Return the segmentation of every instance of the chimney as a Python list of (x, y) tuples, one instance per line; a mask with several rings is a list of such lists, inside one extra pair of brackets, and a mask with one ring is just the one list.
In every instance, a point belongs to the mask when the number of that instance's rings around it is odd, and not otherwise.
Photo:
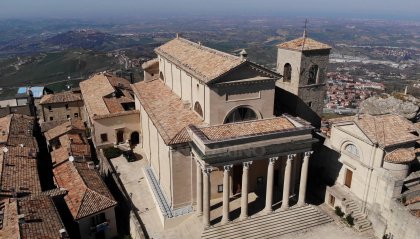
[(176, 33), (176, 37), (177, 39), (181, 36), (180, 35), (179, 33)]
[(202, 45), (201, 41), (198, 41), (198, 45), (201, 46), (202, 46)]
[(243, 50), (239, 53), (240, 55), (241, 60), (243, 60), (243, 61), (247, 59), (248, 54), (245, 49), (241, 49)]

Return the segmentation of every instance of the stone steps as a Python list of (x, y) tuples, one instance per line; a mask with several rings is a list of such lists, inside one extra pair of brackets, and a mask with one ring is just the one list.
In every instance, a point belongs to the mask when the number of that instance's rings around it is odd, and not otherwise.
[(347, 200), (345, 204), (347, 214), (351, 214), (354, 219), (354, 227), (360, 232), (362, 232), (370, 229), (371, 228), (371, 222), (367, 219), (367, 215), (363, 213), (359, 207), (355, 202), (351, 200)]
[(202, 235), (202, 239), (233, 238), (237, 239), (244, 238), (250, 239), (253, 238), (272, 238), (281, 235), (307, 229), (316, 226), (324, 224), (332, 221), (332, 219), (321, 213), (312, 206), (304, 206), (306, 207), (292, 208), (286, 211), (280, 212), (275, 212), (269, 215), (259, 216), (242, 221), (235, 221), (225, 225), (212, 227), (205, 230)]

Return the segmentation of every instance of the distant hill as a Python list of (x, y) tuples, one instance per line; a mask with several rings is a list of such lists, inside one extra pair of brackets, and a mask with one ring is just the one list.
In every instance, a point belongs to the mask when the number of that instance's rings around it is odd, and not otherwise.
[(77, 31), (70, 31), (56, 35), (45, 40), (44, 44), (51, 46), (58, 46), (61, 48), (67, 49), (80, 48), (87, 49), (102, 50), (108, 47), (110, 43), (117, 41), (117, 39), (114, 35), (98, 31), (90, 30), (79, 30)]

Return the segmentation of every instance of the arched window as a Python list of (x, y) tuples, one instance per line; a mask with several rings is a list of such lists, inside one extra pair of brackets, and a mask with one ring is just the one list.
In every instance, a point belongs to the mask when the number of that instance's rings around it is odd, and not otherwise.
[(159, 77), (162, 81), (164, 81), (164, 77), (162, 72), (160, 72)]
[(252, 109), (245, 107), (239, 107), (236, 109), (227, 116), (224, 122), (225, 124), (227, 123), (231, 123), (245, 121), (253, 120), (258, 119), (257, 115)]
[(194, 105), (194, 111), (202, 117), (203, 117), (203, 113), (202, 108), (199, 102), (196, 102)]
[(287, 63), (284, 65), (283, 80), (285, 82), (290, 82), (291, 80), (292, 67), (291, 66), (289, 63)]
[(353, 144), (348, 144), (345, 148), (346, 151), (353, 155), (357, 157), (360, 157), (359, 151), (357, 147)]
[(308, 85), (315, 84), (317, 83), (318, 75), (319, 68), (318, 65), (312, 65), (309, 70), (309, 72)]

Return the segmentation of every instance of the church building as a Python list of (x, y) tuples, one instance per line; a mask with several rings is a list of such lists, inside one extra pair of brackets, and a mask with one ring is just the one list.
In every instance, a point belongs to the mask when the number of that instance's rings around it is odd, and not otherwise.
[[(188, 40), (178, 36), (154, 50), (158, 57), (143, 65), (145, 72), (145, 80), (132, 86), (135, 97), (136, 110), (140, 110), (141, 140), (140, 145), (144, 151), (148, 165), (145, 171), (164, 225), (169, 224), (172, 218), (198, 214), (205, 229), (219, 221), (213, 219), (219, 217), (221, 226), (232, 220), (247, 220), (251, 214), (258, 213), (264, 215), (277, 211), (287, 211), (291, 205), (305, 207), (308, 166), (312, 152), (312, 144), (318, 141), (312, 136), (313, 126), (308, 121), (294, 114), (303, 108), (296, 109), (288, 114), (280, 111), (276, 101), (281, 100), (277, 93), (284, 92), (299, 97), (316, 113), (320, 112), (322, 99), (325, 93), (324, 82), (330, 47), (305, 37), (299, 49), (299, 40), (279, 45), (278, 52), (278, 71), (274, 72), (247, 59), (247, 54), (244, 50), (237, 56), (222, 52)], [(232, 198), (240, 199), (240, 212), (238, 216), (230, 210), (230, 202)], [(213, 209), (217, 201), (222, 209), (219, 216)], [(281, 103), (291, 106), (298, 107), (293, 101)]]

